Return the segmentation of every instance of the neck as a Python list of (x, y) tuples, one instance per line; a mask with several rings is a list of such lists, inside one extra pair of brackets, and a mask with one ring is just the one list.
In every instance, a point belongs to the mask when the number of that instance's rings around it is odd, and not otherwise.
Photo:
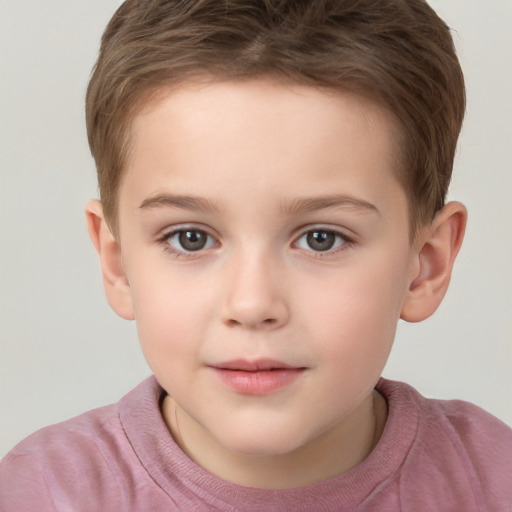
[(217, 443), (203, 428), (196, 423), (168, 396), (164, 399), (163, 410), (164, 418), (170, 431), (180, 448), (194, 461), (212, 474), (238, 485), (267, 489), (280, 489), (302, 487), (328, 479), (346, 472), (358, 465), (368, 456), (378, 443), (384, 429), (387, 415), (387, 405), (385, 399), (375, 390), (351, 414), (325, 433), (310, 442), (291, 452), (272, 456), (253, 456), (234, 452)]

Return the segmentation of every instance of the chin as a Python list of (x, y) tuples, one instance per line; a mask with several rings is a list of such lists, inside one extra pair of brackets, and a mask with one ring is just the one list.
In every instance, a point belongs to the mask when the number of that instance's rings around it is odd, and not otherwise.
[(248, 429), (235, 435), (234, 433), (227, 439), (219, 440), (229, 451), (250, 457), (275, 457), (291, 453), (305, 445), (309, 440), (300, 435), (295, 435), (288, 430), (280, 432), (273, 429)]

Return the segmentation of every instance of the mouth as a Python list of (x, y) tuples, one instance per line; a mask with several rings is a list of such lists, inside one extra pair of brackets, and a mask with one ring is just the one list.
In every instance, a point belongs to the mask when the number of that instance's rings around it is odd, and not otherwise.
[(239, 359), (215, 364), (209, 366), (226, 386), (240, 394), (261, 396), (271, 394), (289, 386), (294, 382), (302, 375), (306, 368), (294, 366), (276, 360), (266, 359), (261, 359), (252, 361)]

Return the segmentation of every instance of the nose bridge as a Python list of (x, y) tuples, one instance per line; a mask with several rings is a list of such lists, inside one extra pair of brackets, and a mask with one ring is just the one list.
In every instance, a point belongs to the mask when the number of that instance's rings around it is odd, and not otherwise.
[(278, 257), (262, 247), (258, 249), (246, 247), (241, 247), (233, 253), (226, 263), (226, 292), (222, 312), (222, 321), (231, 326), (243, 326), (254, 329), (259, 328), (273, 328), (283, 325), (288, 319), (288, 306), (285, 294), (280, 281), (282, 270)]

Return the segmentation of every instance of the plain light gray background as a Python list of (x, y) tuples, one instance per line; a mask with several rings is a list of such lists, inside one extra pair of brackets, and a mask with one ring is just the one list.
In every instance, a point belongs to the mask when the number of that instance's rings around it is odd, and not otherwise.
[[(101, 32), (120, 1), (116, 0), (0, 0), (0, 241), (0, 456), (34, 430), (116, 400), (150, 373), (139, 350), (134, 324), (117, 318), (110, 310), (103, 295), (99, 266), (87, 235), (82, 207), (89, 198), (97, 197), (94, 166), (86, 143), (83, 102), (87, 80), (97, 52)], [(430, 2), (453, 29), (467, 81), (468, 111), (456, 164), (451, 197), (465, 202), (470, 213), (467, 235), (445, 302), (432, 319), (417, 325), (400, 323), (395, 347), (384, 376), (411, 383), (427, 396), (464, 399), (474, 402), (512, 425), (512, 128), (512, 38), (512, 0), (437, 0)]]

